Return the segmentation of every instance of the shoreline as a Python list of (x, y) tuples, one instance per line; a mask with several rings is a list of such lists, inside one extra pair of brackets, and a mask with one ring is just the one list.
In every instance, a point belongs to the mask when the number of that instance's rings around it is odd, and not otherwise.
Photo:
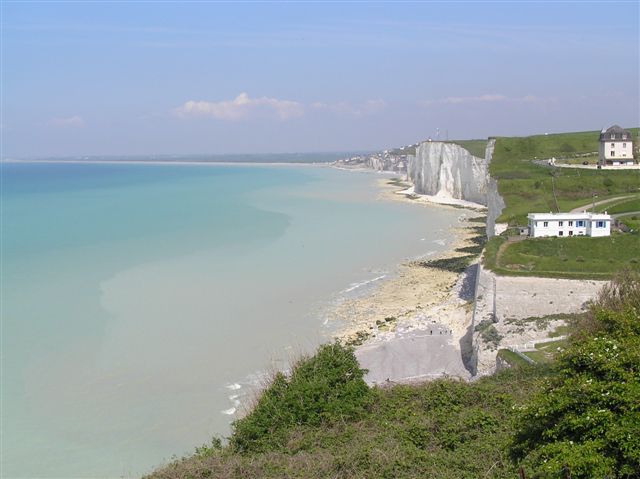
[[(445, 376), (451, 376), (467, 379), (471, 376), (463, 363), (461, 341), (467, 334), (472, 321), (473, 291), (469, 292), (469, 281), (473, 282), (465, 272), (459, 273), (422, 265), (419, 260), (408, 260), (396, 266), (393, 274), (375, 284), (364, 296), (343, 299), (327, 313), (329, 322), (342, 323), (333, 333), (333, 339), (355, 346), (356, 354), (363, 368), (368, 369), (367, 380), (370, 384), (413, 382)], [(470, 239), (478, 235), (476, 227), (481, 225), (470, 220), (482, 216), (480, 205), (474, 204), (472, 209), (464, 205), (431, 201), (429, 196), (420, 200), (407, 196), (405, 185), (391, 183), (386, 179), (380, 179), (377, 184), (381, 188), (380, 199), (416, 203), (429, 207), (442, 207), (464, 209), (461, 213), (463, 224), (449, 229), (455, 238), (445, 250), (428, 257), (428, 261), (459, 257), (468, 254), (455, 250), (473, 244)]]
[(285, 166), (290, 167), (294, 166), (309, 167), (330, 167), (332, 162), (312, 162), (308, 163), (300, 162), (261, 162), (203, 161), (191, 160), (187, 161), (171, 160), (93, 160), (58, 160), (54, 159), (48, 160), (29, 160), (8, 159), (0, 161), (0, 164), (73, 164), (91, 165), (93, 164), (126, 165), (143, 165), (158, 166), (167, 165), (171, 166), (175, 165), (180, 166), (239, 166), (254, 167), (258, 166), (275, 167), (281, 167)]

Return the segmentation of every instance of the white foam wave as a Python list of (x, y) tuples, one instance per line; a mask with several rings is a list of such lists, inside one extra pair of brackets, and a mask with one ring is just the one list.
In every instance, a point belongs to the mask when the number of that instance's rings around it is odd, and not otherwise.
[(242, 388), (242, 386), (240, 384), (236, 383), (228, 385), (225, 387), (230, 390), (237, 390)]
[(445, 246), (446, 242), (446, 240), (444, 239), (437, 239), (432, 241), (434, 242), (432, 243), (440, 244), (438, 245)]
[(354, 290), (366, 285), (380, 280), (385, 278), (387, 276), (385, 275), (380, 275), (378, 277), (360, 282), (352, 283), (349, 287), (342, 291), (340, 292), (343, 293), (348, 293)]
[(227, 415), (231, 415), (235, 414), (236, 410), (236, 408), (234, 407), (231, 408), (226, 410), (221, 411), (221, 413)]

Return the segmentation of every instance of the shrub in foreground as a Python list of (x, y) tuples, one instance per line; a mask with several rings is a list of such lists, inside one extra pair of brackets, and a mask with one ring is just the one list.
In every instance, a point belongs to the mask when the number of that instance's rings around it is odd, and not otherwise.
[(575, 479), (586, 478), (640, 478), (640, 368), (640, 276), (636, 273), (623, 273), (604, 289), (592, 310), (592, 317), (586, 325), (590, 331), (575, 341), (559, 359), (559, 373), (537, 397), (525, 408), (519, 419), (519, 432), (516, 436), (512, 449), (513, 454), (535, 478), (571, 477)]
[(300, 360), (293, 368), (289, 376), (282, 373), (277, 373), (269, 386), (262, 394), (252, 412), (234, 423), (234, 431), (229, 444), (238, 452), (259, 452), (279, 450), (286, 444), (289, 429), (295, 426), (317, 426), (361, 418), (365, 414), (373, 399), (373, 394), (363, 379), (365, 371), (360, 368), (352, 348), (335, 343), (321, 346), (314, 356)]

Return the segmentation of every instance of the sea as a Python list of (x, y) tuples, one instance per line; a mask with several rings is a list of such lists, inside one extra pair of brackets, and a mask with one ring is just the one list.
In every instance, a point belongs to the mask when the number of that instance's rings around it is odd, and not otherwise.
[(449, 247), (453, 239), (451, 228), (459, 224), (461, 211), (381, 199), (378, 173), (345, 171), (311, 163), (318, 155), (296, 164), (209, 164), (134, 162), (6, 162), (1, 164), (1, 355), (2, 478), (135, 478), (218, 437), (229, 437), (232, 422), (247, 410), (260, 388), (276, 370), (286, 369), (291, 360), (330, 340), (338, 325), (326, 319), (329, 309), (346, 296), (360, 293), (393, 275), (397, 264), (405, 260), (428, 256)]

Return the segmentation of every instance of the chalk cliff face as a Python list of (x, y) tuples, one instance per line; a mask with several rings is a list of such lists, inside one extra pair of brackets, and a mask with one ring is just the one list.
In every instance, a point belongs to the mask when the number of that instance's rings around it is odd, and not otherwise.
[(497, 182), (490, 178), (489, 167), (492, 157), (495, 143), (495, 139), (490, 139), (487, 144), (484, 159), (473, 156), (470, 152), (456, 144), (439, 142), (423, 142), (417, 148), (415, 157), (410, 155), (408, 166), (408, 178), (413, 182), (416, 193), (463, 200), (477, 203), (487, 207), (487, 233), (489, 237), (494, 236), (495, 221), (504, 207), (504, 202), (497, 190)]
[(474, 156), (465, 149), (455, 144), (439, 142), (423, 142), (418, 146), (415, 157), (409, 157), (408, 173), (409, 179), (413, 182), (416, 193), (459, 199), (487, 205), (487, 189), (489, 178), (488, 166), (489, 161)]

